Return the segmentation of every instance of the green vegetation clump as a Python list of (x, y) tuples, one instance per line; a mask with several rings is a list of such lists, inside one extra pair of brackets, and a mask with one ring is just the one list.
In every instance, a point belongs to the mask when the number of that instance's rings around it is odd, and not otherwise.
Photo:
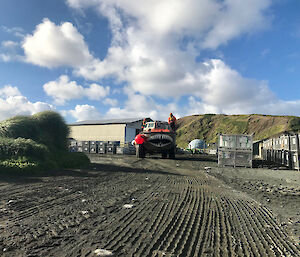
[(45, 160), (47, 155), (49, 152), (46, 146), (41, 144), (39, 144), (34, 141), (30, 139), (20, 138), (15, 139), (13, 138), (0, 138), (0, 160), (4, 160), (10, 158), (16, 158), (20, 156), (25, 156), (33, 158), (31, 159)]
[(67, 146), (67, 138), (69, 134), (69, 128), (62, 118), (58, 113), (51, 111), (44, 111), (33, 115), (33, 119), (35, 119), (39, 132), (37, 140), (40, 143), (45, 144), (48, 148), (53, 149), (66, 150)]
[(22, 138), (36, 140), (38, 139), (39, 131), (36, 120), (31, 116), (15, 116), (0, 123), (0, 137), (15, 138)]
[(300, 117), (292, 117), (289, 123), (289, 125), (291, 129), (291, 130), (295, 131), (299, 131), (300, 129)]
[(69, 134), (69, 129), (67, 125), (59, 114), (51, 111), (45, 111), (32, 116), (17, 116), (4, 121), (0, 122), (0, 172), (19, 172), (24, 173), (24, 171), (29, 172), (44, 171), (52, 169), (65, 168), (72, 168), (85, 166), (89, 163), (89, 159), (82, 153), (70, 153), (67, 148), (67, 138)]

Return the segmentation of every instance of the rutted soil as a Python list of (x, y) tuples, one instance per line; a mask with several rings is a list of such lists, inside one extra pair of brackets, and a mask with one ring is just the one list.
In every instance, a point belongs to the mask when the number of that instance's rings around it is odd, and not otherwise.
[[(278, 215), (254, 194), (255, 183), (240, 185), (240, 181), (250, 181), (252, 176), (248, 174), (239, 181), (236, 174), (230, 181), (230, 172), (227, 173), (216, 167), (216, 163), (194, 158), (180, 157), (176, 160), (164, 160), (157, 158), (149, 158), (138, 160), (132, 156), (102, 156), (93, 158), (94, 163), (89, 170), (77, 170), (57, 172), (50, 176), (18, 178), (0, 177), (0, 256), (99, 256), (103, 252), (98, 249), (110, 250), (115, 256), (300, 256), (300, 248), (298, 243), (290, 233), (291, 226), (282, 226), (282, 221), (288, 217)], [(299, 214), (292, 208), (290, 215), (299, 220)], [(299, 192), (294, 185), (294, 190), (299, 199)], [(287, 198), (286, 203), (290, 204), (293, 199)], [(245, 187), (254, 188), (250, 192)], [(204, 169), (208, 165), (211, 169)], [(231, 169), (233, 173), (237, 170)]]

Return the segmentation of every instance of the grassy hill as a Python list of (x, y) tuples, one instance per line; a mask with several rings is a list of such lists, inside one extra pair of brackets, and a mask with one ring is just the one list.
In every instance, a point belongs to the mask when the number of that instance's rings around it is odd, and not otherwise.
[(253, 114), (249, 115), (234, 115), (212, 114), (205, 114), (203, 115), (196, 115), (188, 116), (178, 119), (177, 140), (177, 146), (185, 148), (190, 141), (197, 138), (202, 139), (209, 143), (213, 143), (217, 141), (217, 137), (218, 133), (229, 134), (253, 134), (255, 140), (262, 139), (281, 132), (293, 130), (300, 130), (300, 117), (290, 116), (277, 116)]

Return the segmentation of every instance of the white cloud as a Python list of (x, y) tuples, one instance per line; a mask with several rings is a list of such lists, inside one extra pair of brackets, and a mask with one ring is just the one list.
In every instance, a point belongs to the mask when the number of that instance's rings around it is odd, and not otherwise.
[(21, 94), (18, 88), (16, 87), (14, 87), (10, 85), (7, 85), (2, 88), (0, 88), (0, 97), (3, 98), (7, 98), (13, 96), (21, 96)]
[(171, 110), (177, 117), (181, 117), (181, 113), (179, 109), (176, 104), (172, 103), (162, 104), (157, 103), (152, 97), (140, 95), (141, 94), (133, 94), (127, 91), (128, 95), (128, 99), (125, 103), (123, 108), (119, 107), (111, 107), (104, 116), (107, 118), (113, 118), (136, 117), (150, 117), (154, 119), (161, 120), (167, 120), (167, 119)]
[(66, 101), (74, 99), (80, 99), (86, 97), (92, 100), (99, 100), (106, 97), (109, 93), (109, 87), (104, 87), (99, 85), (95, 83), (91, 84), (89, 87), (85, 87), (78, 85), (76, 81), (70, 81), (68, 75), (62, 75), (55, 81), (51, 81), (43, 85), (44, 90), (46, 94), (54, 98), (56, 104), (64, 104)]
[[(214, 66), (194, 61), (203, 48), (214, 48), (244, 34), (249, 34), (266, 27), (270, 19), (265, 12), (271, 4), (271, 0), (247, 0), (242, 3), (237, 0), (226, 0), (222, 1), (212, 0), (188, 0), (184, 1), (178, 0), (169, 0), (161, 1), (145, 0), (142, 5), (138, 0), (127, 1), (111, 0), (66, 0), (71, 7), (80, 8), (95, 7), (104, 16), (108, 18), (111, 27), (113, 38), (105, 60), (94, 59), (87, 65), (82, 65), (75, 70), (76, 74), (92, 80), (96, 80), (108, 76), (113, 76), (119, 81), (125, 81), (131, 87), (134, 92), (149, 96), (154, 95), (165, 98), (182, 96), (202, 92), (207, 86), (204, 77), (210, 73), (209, 68), (214, 69)], [(222, 81), (218, 81), (218, 88), (224, 87)], [(251, 84), (246, 78), (241, 80), (247, 84)], [(242, 77), (236, 74), (236, 78)], [(257, 82), (259, 88), (261, 82)], [(241, 91), (245, 90), (243, 85)]]
[(12, 41), (2, 41), (1, 44), (2, 47), (7, 48), (14, 48), (18, 46), (20, 44), (18, 42)]
[(92, 100), (98, 100), (107, 96), (108, 95), (110, 90), (109, 87), (104, 87), (99, 85), (95, 83), (92, 84), (88, 87), (90, 88), (85, 88), (84, 91), (86, 92), (84, 92), (87, 97)]
[(22, 61), (24, 57), (17, 52), (21, 49), (18, 42), (7, 40), (9, 41), (3, 41), (1, 42), (0, 53), (0, 60), (5, 61), (3, 62), (18, 61)]
[(1, 30), (7, 33), (13, 34), (13, 35), (17, 37), (22, 38), (24, 37), (24, 33), (25, 33), (23, 29), (19, 27), (14, 27), (10, 28), (5, 26), (1, 26)]
[(178, 115), (201, 112), (208, 113), (268, 113), (272, 114), (281, 113), (293, 113), (289, 108), (298, 106), (299, 101), (283, 101), (277, 98), (269, 88), (267, 82), (245, 78), (221, 60), (209, 60), (201, 62), (195, 62), (196, 57), (201, 57), (201, 51), (206, 48), (215, 49), (233, 39), (246, 35), (250, 35), (269, 26), (271, 19), (267, 13), (271, 4), (271, 0), (226, 0), (222, 1), (214, 0), (167, 0), (163, 1), (155, 0), (145, 0), (142, 5), (138, 0), (127, 1), (111, 0), (66, 0), (71, 7), (80, 9), (92, 7), (109, 20), (113, 38), (106, 57), (102, 60), (95, 59), (87, 65), (78, 66), (75, 73), (88, 79), (96, 80), (109, 76), (114, 76), (118, 82), (125, 81), (128, 87), (128, 99), (123, 108), (117, 107), (111, 107), (106, 115), (115, 117), (130, 116), (142, 116), (165, 117), (172, 107), (176, 109), (176, 103), (172, 106), (161, 106), (154, 101), (152, 96), (158, 96), (170, 100), (177, 99), (185, 95), (189, 96), (189, 103), (187, 107), (181, 109)]
[(0, 120), (3, 120), (16, 115), (32, 115), (32, 114), (46, 110), (54, 109), (54, 107), (46, 103), (42, 102), (30, 102), (24, 95), (23, 97), (17, 87), (7, 86), (6, 86), (0, 89)]
[(85, 104), (87, 105), (76, 105), (75, 109), (73, 110), (69, 110), (64, 112), (71, 115), (78, 121), (87, 120), (96, 120), (101, 118), (101, 114), (100, 113), (94, 106), (89, 105)]
[(116, 106), (118, 104), (118, 100), (117, 99), (107, 98), (102, 102), (106, 105)]
[(89, 63), (92, 59), (92, 57), (82, 35), (77, 30), (72, 23), (68, 22), (63, 23), (60, 25), (56, 25), (48, 19), (44, 19), (42, 23), (36, 26), (36, 28), (32, 35), (27, 35), (24, 39), (22, 46), (24, 50), (27, 62), (41, 66), (50, 68), (62, 66), (66, 66), (77, 67)]

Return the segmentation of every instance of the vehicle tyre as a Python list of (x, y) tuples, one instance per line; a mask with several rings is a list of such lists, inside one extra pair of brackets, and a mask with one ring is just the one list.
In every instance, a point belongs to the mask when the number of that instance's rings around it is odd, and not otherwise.
[(143, 146), (144, 145), (136, 145), (136, 157), (139, 158), (145, 158), (145, 150)]
[(169, 151), (169, 157), (170, 159), (174, 159), (175, 157), (175, 147), (172, 147)]

